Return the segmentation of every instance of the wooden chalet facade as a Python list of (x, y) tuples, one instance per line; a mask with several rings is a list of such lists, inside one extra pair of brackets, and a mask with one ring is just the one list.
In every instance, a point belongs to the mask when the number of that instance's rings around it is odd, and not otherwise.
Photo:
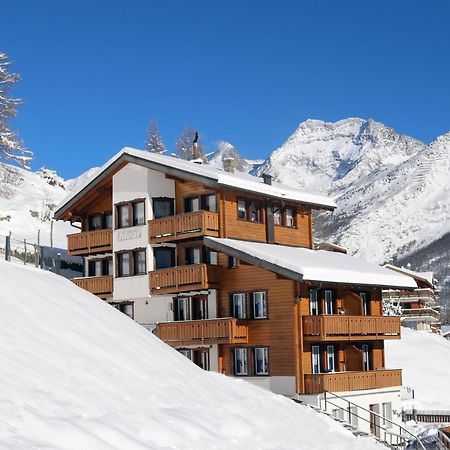
[[(82, 231), (68, 236), (68, 254), (85, 256), (85, 277), (72, 280), (79, 286), (97, 295), (147, 328), (202, 368), (245, 379), (272, 391), (319, 405), (324, 391), (346, 393), (355, 401), (364, 394), (366, 407), (389, 405), (391, 413), (399, 402), (399, 388), (402, 384), (400, 368), (385, 368), (384, 340), (401, 338), (399, 317), (384, 317), (382, 311), (382, 288), (413, 289), (416, 285), (409, 278), (372, 265), (365, 267), (365, 272), (374, 271), (374, 276), (361, 273), (352, 278), (353, 257), (340, 253), (314, 249), (312, 209), (333, 210), (334, 202), (328, 198), (299, 192), (293, 188), (273, 183), (269, 177), (262, 179), (132, 149), (124, 149), (103, 167), (96, 176), (61, 205), (55, 215), (57, 219), (81, 223)], [(319, 261), (329, 261), (331, 277), (327, 278), (327, 265), (318, 278), (308, 277), (307, 270), (288, 263), (298, 258), (308, 266), (309, 256), (320, 255)], [(291, 258), (285, 265), (283, 251)]]

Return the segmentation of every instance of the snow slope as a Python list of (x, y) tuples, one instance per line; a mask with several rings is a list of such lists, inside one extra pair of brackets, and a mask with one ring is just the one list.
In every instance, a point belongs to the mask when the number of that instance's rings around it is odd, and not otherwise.
[[(91, 169), (77, 178), (66, 181), (57, 176), (55, 172), (47, 170), (42, 170), (35, 172), (28, 171), (8, 164), (0, 163), (0, 235), (7, 235), (11, 230), (13, 238), (22, 240), (26, 238), (28, 242), (36, 243), (38, 230), (40, 230), (40, 244), (45, 245), (50, 245), (50, 218), (54, 209), (71, 190), (76, 188), (94, 173), (97, 169)], [(67, 223), (54, 221), (53, 238), (54, 246), (66, 249), (67, 243), (66, 235), (77, 231)]]
[(401, 340), (385, 340), (386, 358), (386, 366), (403, 368), (403, 385), (414, 389), (415, 399), (406, 401), (403, 406), (409, 410), (413, 405), (418, 409), (450, 411), (450, 386), (448, 382), (450, 375), (450, 342), (439, 335), (409, 329), (402, 326), (401, 335)]
[(91, 294), (78, 288), (69, 281), (51, 273), (0, 261), (0, 378), (0, 449), (38, 448), (53, 449), (125, 449), (182, 448), (197, 449), (231, 448), (254, 449), (379, 449), (378, 444), (368, 438), (357, 438), (334, 421), (288, 399), (264, 391), (245, 382), (201, 370), (176, 351), (165, 345), (144, 328)]

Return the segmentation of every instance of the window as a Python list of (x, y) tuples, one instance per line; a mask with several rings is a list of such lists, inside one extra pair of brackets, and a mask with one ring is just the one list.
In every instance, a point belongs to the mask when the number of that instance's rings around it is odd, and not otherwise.
[(141, 199), (130, 202), (116, 205), (117, 224), (117, 228), (124, 228), (134, 226), (145, 225), (145, 201)]
[(132, 203), (133, 221), (133, 226), (144, 225), (145, 223), (145, 206), (144, 201), (139, 201), (141, 202), (136, 202)]
[(369, 371), (370, 369), (370, 362), (369, 345), (367, 344), (362, 344), (361, 349), (361, 350), (363, 354), (363, 370), (365, 371)]
[(189, 320), (189, 298), (178, 298), (176, 302), (177, 306), (176, 313), (177, 314), (176, 319), (179, 321), (184, 321)]
[(185, 198), (184, 204), (185, 208), (184, 207), (185, 213), (200, 211), (200, 201), (199, 197), (191, 197), (189, 198)]
[(350, 424), (354, 426), (356, 429), (358, 426), (358, 407), (356, 406), (350, 406)]
[(234, 350), (234, 363), (235, 375), (247, 375), (248, 373), (247, 348), (239, 348)]
[(236, 293), (232, 294), (232, 311), (233, 317), (240, 319), (244, 319), (247, 317), (246, 306), (246, 294), (244, 293)]
[(268, 348), (266, 347), (257, 347), (254, 351), (255, 360), (254, 365), (255, 363), (255, 375), (267, 375), (269, 374), (268, 355)]
[(274, 224), (280, 226), (282, 225), (282, 209), (281, 205), (274, 205), (273, 210), (273, 212)]
[(288, 227), (294, 227), (295, 225), (294, 212), (293, 208), (289, 207), (288, 207), (286, 208), (285, 209), (285, 226)]
[(95, 215), (89, 216), (88, 221), (88, 227), (90, 231), (93, 231), (102, 229), (103, 226), (102, 221), (102, 216), (101, 214), (97, 214)]
[(178, 351), (184, 356), (190, 360), (191, 360), (191, 350), (189, 349), (179, 349)]
[(131, 225), (130, 218), (130, 209), (128, 204), (123, 204), (125, 205), (121, 205), (117, 206), (117, 223), (118, 228), (125, 228), (130, 226)]
[(383, 415), (382, 423), (385, 427), (386, 428), (391, 428), (392, 426), (392, 422), (391, 424), (392, 418), (392, 403), (390, 402), (385, 402), (387, 403), (382, 403), (382, 417)]
[(103, 258), (101, 259), (92, 260), (88, 261), (88, 276), (103, 276), (112, 275), (113, 271), (112, 270), (112, 258)]
[(310, 314), (313, 315), (317, 315), (319, 314), (319, 310), (318, 293), (317, 289), (312, 289), (309, 291), (310, 307)]
[(198, 366), (204, 370), (208, 371), (210, 366), (209, 361), (209, 350), (205, 348), (206, 349), (193, 349), (192, 352), (192, 361)]
[(259, 292), (254, 292), (252, 293), (253, 301), (253, 318), (257, 319), (266, 318), (267, 318), (267, 300), (266, 293), (265, 291), (261, 291)]
[(113, 228), (112, 213), (110, 212), (103, 214), (103, 228), (106, 229), (111, 229)]
[(213, 265), (217, 265), (218, 263), (218, 253), (214, 251), (207, 249), (205, 249), (205, 263), (208, 264)]
[(238, 218), (243, 220), (247, 220), (247, 214), (246, 205), (246, 201), (241, 199), (239, 200), (238, 201)]
[(369, 296), (366, 292), (362, 292), (359, 294), (361, 299), (362, 305), (362, 315), (370, 315), (370, 301)]
[(202, 205), (202, 209), (208, 211), (217, 211), (216, 195), (214, 194), (208, 194), (206, 195), (202, 195), (201, 198)]
[(249, 207), (249, 213), (250, 221), (255, 222), (260, 222), (260, 207), (258, 202), (254, 201), (251, 201)]
[(333, 292), (330, 290), (325, 290), (325, 314), (334, 314), (333, 301)]
[(155, 269), (163, 269), (173, 267), (175, 266), (175, 248), (171, 247), (154, 247), (153, 252), (154, 250)]
[(130, 276), (131, 274), (130, 255), (131, 254), (127, 252), (125, 253), (120, 253), (117, 255), (118, 263), (118, 275), (119, 277)]
[(312, 374), (316, 374), (320, 373), (320, 348), (318, 345), (314, 345), (311, 347), (312, 353)]
[(147, 270), (146, 265), (146, 251), (144, 250), (139, 250), (141, 251), (137, 251), (133, 252), (134, 260), (134, 271), (135, 275), (142, 274), (146, 274)]
[(186, 263), (184, 263), (188, 265), (191, 264), (200, 264), (201, 262), (201, 247), (187, 247), (185, 250), (185, 255)]
[(334, 372), (335, 370), (335, 352), (334, 345), (327, 345), (327, 371), (330, 372)]
[(117, 272), (119, 277), (123, 277), (146, 274), (147, 272), (146, 257), (146, 251), (143, 249), (138, 249), (136, 250), (117, 253), (117, 260), (118, 268)]
[(153, 215), (155, 219), (174, 215), (174, 199), (170, 198), (161, 197), (161, 198), (152, 198), (153, 208)]
[(192, 309), (192, 320), (203, 320), (208, 319), (208, 298), (203, 296), (193, 296), (195, 297), (191, 297)]
[(133, 319), (134, 317), (134, 303), (132, 302), (122, 302), (118, 303), (111, 303), (112, 306), (129, 317)]
[(238, 266), (238, 258), (231, 256), (229, 256), (228, 259), (228, 267), (231, 268), (237, 268)]

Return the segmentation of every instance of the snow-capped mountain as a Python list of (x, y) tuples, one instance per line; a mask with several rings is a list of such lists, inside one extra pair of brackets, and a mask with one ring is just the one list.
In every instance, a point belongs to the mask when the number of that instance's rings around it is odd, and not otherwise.
[[(374, 262), (382, 263), (406, 258), (426, 247), (450, 232), (450, 184), (449, 180), (450, 152), (450, 133), (440, 136), (428, 145), (408, 136), (398, 134), (395, 130), (375, 121), (356, 118), (350, 118), (333, 123), (311, 120), (302, 123), (281, 147), (273, 152), (268, 159), (255, 170), (254, 174), (270, 173), (277, 180), (305, 189), (330, 195), (337, 201), (338, 209), (332, 214), (319, 214), (315, 222), (317, 239), (331, 241), (347, 248), (351, 253)], [(438, 280), (445, 276), (438, 268), (428, 265), (426, 270), (435, 270)], [(421, 260), (426, 262), (426, 255)]]
[[(55, 171), (44, 168), (33, 172), (0, 162), (0, 236), (5, 236), (11, 232), (13, 238), (20, 240), (25, 239), (29, 242), (36, 243), (39, 229), (41, 245), (50, 245), (50, 237), (52, 212), (61, 201), (74, 189), (86, 180), (96, 169), (91, 169), (78, 177), (70, 180), (65, 180), (58, 176)], [(67, 242), (66, 235), (78, 231), (67, 223), (63, 222), (53, 222), (53, 245), (62, 248), (66, 248)]]

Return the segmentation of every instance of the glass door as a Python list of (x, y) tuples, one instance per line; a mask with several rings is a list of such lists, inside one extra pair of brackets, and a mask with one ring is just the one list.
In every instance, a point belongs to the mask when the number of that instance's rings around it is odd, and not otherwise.
[(320, 347), (317, 345), (313, 345), (312, 348), (312, 374), (316, 374), (320, 373)]

